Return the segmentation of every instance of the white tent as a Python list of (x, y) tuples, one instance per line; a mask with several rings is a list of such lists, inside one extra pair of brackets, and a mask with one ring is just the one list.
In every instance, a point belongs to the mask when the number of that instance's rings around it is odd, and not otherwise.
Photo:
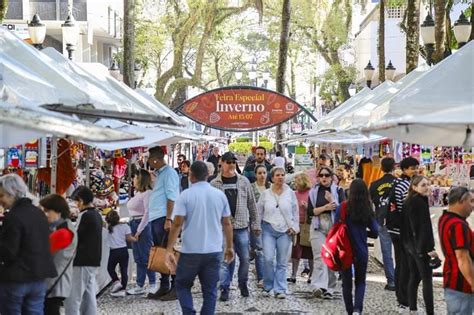
[(370, 131), (396, 140), (429, 145), (464, 146), (474, 146), (474, 140), (471, 134), (474, 122), (474, 42), (472, 41), (425, 73), (421, 78), (398, 94), (386, 105), (371, 114), (368, 127), (363, 131)]
[(46, 136), (54, 136), (99, 142), (130, 141), (142, 138), (131, 132), (111, 129), (80, 121), (60, 114), (48, 112), (47, 110), (18, 107), (0, 101), (0, 147), (6, 147), (25, 143), (38, 138)]

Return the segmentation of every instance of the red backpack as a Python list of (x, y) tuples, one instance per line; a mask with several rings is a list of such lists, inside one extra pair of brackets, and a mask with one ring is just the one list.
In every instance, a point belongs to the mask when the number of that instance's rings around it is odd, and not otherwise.
[(347, 212), (346, 210), (347, 206), (346, 202), (341, 203), (340, 218), (338, 222), (334, 224), (332, 228), (329, 231), (326, 240), (321, 249), (321, 255), (324, 262), (330, 270), (337, 271), (345, 270), (350, 268), (353, 262), (353, 256), (348, 226), (345, 222)]

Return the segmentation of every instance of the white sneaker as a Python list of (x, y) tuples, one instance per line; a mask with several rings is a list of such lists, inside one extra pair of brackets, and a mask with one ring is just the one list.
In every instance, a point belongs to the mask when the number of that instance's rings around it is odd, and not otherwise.
[(116, 281), (112, 284), (111, 293), (115, 293), (121, 290), (122, 289), (122, 285), (120, 281)]
[(131, 289), (127, 290), (127, 293), (130, 295), (142, 295), (146, 293), (144, 289), (142, 288), (144, 287), (135, 286), (137, 287), (135, 287)]
[(159, 289), (157, 284), (152, 284), (154, 285), (150, 285), (148, 289), (148, 292), (152, 294), (155, 294), (158, 290)]
[(126, 291), (124, 290), (120, 290), (114, 293), (111, 293), (111, 296), (116, 297), (125, 297), (126, 295)]
[(274, 296), (278, 299), (286, 299), (286, 294), (282, 293), (278, 293)]
[(410, 312), (409, 307), (404, 305), (400, 304), (398, 310), (399, 308), (399, 314), (409, 314)]
[(272, 291), (269, 291), (263, 290), (262, 295), (265, 297), (271, 297), (272, 295)]

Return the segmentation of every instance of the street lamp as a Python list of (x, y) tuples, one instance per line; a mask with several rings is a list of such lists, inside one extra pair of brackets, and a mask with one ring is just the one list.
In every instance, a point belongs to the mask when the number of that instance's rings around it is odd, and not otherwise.
[(371, 87), (372, 80), (374, 73), (375, 70), (370, 61), (370, 59), (367, 65), (364, 69), (364, 73), (368, 89), (369, 88)]
[(119, 80), (120, 73), (120, 69), (118, 65), (115, 60), (113, 60), (111, 65), (109, 69), (109, 74), (116, 79)]
[(385, 70), (386, 78), (389, 80), (393, 81), (394, 77), (395, 77), (395, 73), (396, 69), (393, 65), (391, 61), (392, 60), (390, 60)]
[(256, 82), (257, 74), (256, 70), (254, 66), (254, 63), (253, 65), (252, 63), (251, 68), (249, 72), (249, 78), (252, 86), (256, 86)]
[(31, 41), (34, 47), (40, 50), (43, 48), (42, 44), (43, 44), (46, 34), (46, 28), (45, 24), (42, 23), (40, 18), (38, 14), (36, 13), (28, 25), (28, 30)]
[(356, 87), (352, 82), (348, 89), (349, 94), (351, 97), (355, 95), (356, 93)]
[(141, 66), (137, 63), (135, 63), (134, 68), (134, 77), (135, 81), (134, 83), (135, 89), (137, 88), (138, 80), (139, 77), (141, 73)]
[(333, 103), (332, 105), (333, 105), (332, 109), (334, 109), (336, 106), (337, 99), (337, 95), (334, 91), (332, 95), (331, 94), (331, 99)]
[(262, 72), (262, 76), (264, 83), (264, 88), (266, 89), (268, 85), (268, 83), (270, 76), (270, 72), (267, 67), (263, 73)]
[(464, 44), (468, 42), (471, 32), (471, 24), (467, 19), (464, 14), (462, 10), (458, 20), (454, 23), (454, 32), (456, 40), (458, 43), (458, 47), (461, 48)]
[(238, 68), (235, 72), (235, 76), (237, 81), (238, 86), (239, 85), (241, 84), (241, 80), (243, 75), (242, 71), (239, 69)]
[(66, 49), (68, 52), (68, 59), (72, 61), (72, 54), (75, 49), (75, 45), (77, 44), (79, 37), (79, 30), (71, 11), (69, 11), (69, 13), (64, 23), (61, 25), (63, 30), (63, 39), (66, 44)]
[(435, 24), (433, 19), (430, 13), (428, 13), (428, 14), (423, 22), (420, 27), (420, 32), (422, 39), (423, 42), (425, 46), (427, 61), (430, 66), (433, 64), (432, 56), (434, 51), (435, 37)]

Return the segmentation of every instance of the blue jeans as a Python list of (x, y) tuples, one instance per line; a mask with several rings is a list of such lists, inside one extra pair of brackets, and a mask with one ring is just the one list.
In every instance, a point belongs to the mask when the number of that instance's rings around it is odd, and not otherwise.
[[(274, 293), (286, 293), (287, 283), (286, 279), (288, 262), (290, 252), (292, 243), (291, 237), (286, 233), (276, 232), (270, 224), (263, 222), (262, 226), (264, 259), (265, 264), (264, 273), (264, 290), (269, 291), (274, 290)], [(275, 253), (276, 255), (276, 266), (275, 268), (274, 261)]]
[(391, 286), (395, 286), (395, 271), (392, 253), (392, 241), (389, 233), (386, 227), (379, 225), (379, 236), (381, 249), (382, 253), (385, 275), (387, 280), (387, 284)]
[(22, 314), (35, 315), (42, 315), (44, 312), (44, 303), (46, 291), (46, 285), (45, 281), (36, 281), (34, 282), (25, 282), (21, 283), (11, 282), (4, 282), (0, 283), (0, 314), (11, 315), (18, 315)]
[(448, 288), (444, 288), (444, 295), (447, 306), (447, 311), (448, 315), (458, 315), (469, 314), (469, 315), (474, 313), (474, 294), (470, 294), (457, 291)]
[[(150, 224), (147, 224), (143, 231), (141, 233), (138, 242), (133, 242), (132, 245), (134, 260), (137, 266), (137, 275), (136, 282), (139, 287), (143, 287), (145, 282), (146, 277), (148, 274), (148, 280), (150, 285), (156, 284), (156, 276), (155, 272), (150, 271), (147, 269), (149, 254), (151, 248), (153, 243)], [(130, 222), (130, 224), (132, 235), (136, 234), (138, 227), (141, 221), (140, 219), (137, 220), (133, 219)]]
[[(358, 259), (354, 256), (354, 262), (353, 267), (341, 272), (342, 276), (342, 280), (343, 296), (346, 309), (348, 314), (352, 314), (353, 312), (357, 312), (361, 313), (363, 310), (363, 306), (366, 284), (366, 277), (367, 267), (368, 261), (364, 259)], [(354, 278), (355, 286), (355, 293), (354, 300), (353, 302), (352, 289), (353, 285), (352, 282), (353, 268), (355, 274)]]
[(181, 254), (177, 265), (176, 290), (178, 298), (183, 314), (197, 314), (194, 309), (191, 291), (196, 276), (198, 276), (201, 284), (201, 288), (203, 296), (203, 303), (200, 314), (206, 315), (210, 315), (215, 313), (217, 294), (217, 283), (219, 280), (219, 269), (222, 259), (222, 252), (217, 253), (201, 254)]
[(250, 232), (250, 245), (251, 249), (255, 251), (255, 264), (257, 276), (257, 281), (259, 281), (263, 279), (264, 268), (264, 264), (263, 245), (262, 236), (257, 236), (252, 232)]
[[(168, 232), (165, 231), (164, 226), (167, 217), (163, 217), (154, 220), (150, 222), (151, 226), (153, 240), (154, 246), (158, 246), (165, 247), (167, 246), (168, 236)], [(160, 289), (170, 289), (170, 276), (167, 274), (161, 274), (160, 285)], [(171, 288), (175, 287), (174, 286), (174, 282), (175, 276), (172, 276)]]
[[(243, 286), (247, 285), (249, 268), (249, 232), (247, 228), (242, 229), (233, 229), (233, 236), (234, 250), (239, 258), (238, 281), (239, 286)], [(232, 281), (236, 262), (236, 258), (229, 264), (223, 262), (221, 267), (220, 274), (220, 288), (224, 290), (228, 290)]]

